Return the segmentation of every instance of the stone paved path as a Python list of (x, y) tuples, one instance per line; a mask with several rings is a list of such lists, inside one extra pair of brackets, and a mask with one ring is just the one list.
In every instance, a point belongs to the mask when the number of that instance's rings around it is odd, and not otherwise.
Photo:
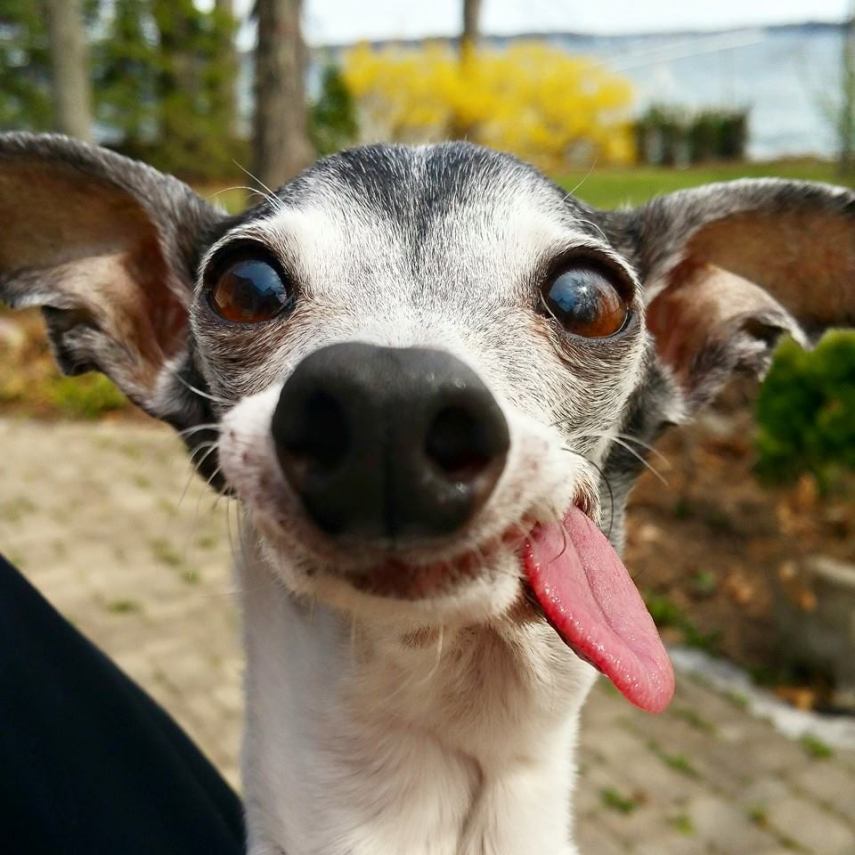
[[(171, 712), (236, 786), (238, 782), (236, 761), (241, 714), (239, 685), (241, 666), (224, 502), (212, 511), (213, 497), (194, 478), (176, 440), (166, 430), (135, 425), (56, 425), (0, 420), (0, 547), (57, 606)], [(602, 682), (586, 707), (582, 741), (582, 771), (577, 797), (579, 836), (585, 855), (689, 855), (693, 853), (855, 855), (855, 751), (830, 750), (820, 743), (791, 741), (745, 711), (739, 697), (726, 697), (683, 675), (671, 711), (657, 718), (637, 712)]]

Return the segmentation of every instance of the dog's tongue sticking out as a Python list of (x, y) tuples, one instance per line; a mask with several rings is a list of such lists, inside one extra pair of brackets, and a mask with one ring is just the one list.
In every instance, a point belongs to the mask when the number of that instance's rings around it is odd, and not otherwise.
[(667, 707), (674, 693), (674, 676), (671, 663), (653, 621), (625, 567), (605, 536), (582, 511), (574, 506), (562, 523), (539, 527), (523, 547), (523, 558), (528, 582), (547, 618), (567, 645), (605, 674), (630, 702), (647, 711), (660, 712)]

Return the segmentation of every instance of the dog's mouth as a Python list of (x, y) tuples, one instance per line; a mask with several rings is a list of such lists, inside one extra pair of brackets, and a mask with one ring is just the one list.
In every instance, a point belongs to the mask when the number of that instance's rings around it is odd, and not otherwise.
[(475, 552), (469, 552), (451, 561), (415, 566), (391, 559), (349, 580), (358, 589), (371, 594), (404, 599), (427, 599), (481, 575), (496, 551), (511, 549), (519, 560), (527, 595), (562, 639), (580, 657), (601, 671), (632, 704), (651, 712), (660, 712), (668, 706), (675, 689), (672, 665), (654, 623), (632, 579), (613, 547), (583, 508), (573, 504), (562, 520), (547, 524), (523, 523)]
[(525, 518), (519, 523), (510, 527), (500, 536), (479, 545), (478, 550), (469, 550), (446, 560), (424, 563), (417, 563), (397, 558), (389, 558), (373, 564), (362, 572), (351, 573), (348, 577), (350, 583), (359, 591), (381, 597), (404, 600), (424, 600), (452, 593), (468, 581), (483, 577), (495, 563), (495, 559), (500, 552), (518, 553), (536, 524), (532, 518)]

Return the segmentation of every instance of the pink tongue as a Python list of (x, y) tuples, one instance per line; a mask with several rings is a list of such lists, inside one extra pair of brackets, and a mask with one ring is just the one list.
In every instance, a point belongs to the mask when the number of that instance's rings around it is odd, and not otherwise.
[(649, 712), (661, 712), (667, 707), (674, 693), (674, 676), (671, 663), (652, 620), (628, 572), (605, 536), (582, 511), (575, 507), (565, 517), (563, 525), (555, 524), (537, 529), (523, 547), (523, 558), (528, 582), (547, 618), (567, 645), (605, 674), (630, 702)]

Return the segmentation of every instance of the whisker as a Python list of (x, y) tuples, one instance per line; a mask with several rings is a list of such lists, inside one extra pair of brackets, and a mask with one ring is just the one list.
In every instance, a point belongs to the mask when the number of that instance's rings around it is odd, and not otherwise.
[[(176, 505), (176, 509), (180, 509), (192, 482), (197, 473), (197, 465), (201, 465), (210, 453), (212, 449), (217, 446), (217, 441), (212, 442), (202, 443), (194, 449), (188, 457), (189, 468), (189, 473), (186, 482)], [(199, 460), (195, 460), (196, 455), (204, 451), (203, 457)]]
[(188, 436), (196, 432), (204, 430), (219, 430), (219, 423), (204, 423), (187, 428), (176, 432), (177, 435), (182, 436)]
[[(207, 490), (204, 488), (200, 490), (196, 503), (194, 514), (194, 526), (199, 520), (202, 499), (207, 495)], [(222, 471), (222, 467), (218, 464), (205, 483), (206, 488), (210, 489), (213, 481)], [(210, 449), (208, 453), (210, 454)]]
[[(606, 432), (589, 432), (579, 437), (602, 438), (609, 439), (619, 445), (634, 457), (658, 479), (666, 487), (670, 486), (669, 480), (641, 454), (629, 445), (629, 441), (633, 441), (660, 457), (666, 465), (670, 466), (670, 462), (659, 452), (637, 438), (622, 434), (613, 434)], [(560, 420), (550, 425), (554, 427), (560, 426), (570, 420)]]
[(434, 664), (424, 679), (422, 684), (431, 682), (440, 668), (442, 660), (444, 643), (444, 624), (440, 624), (438, 634), (435, 660)]
[(606, 432), (596, 433), (598, 432), (589, 432), (584, 436), (603, 437), (610, 438), (617, 437), (628, 442), (632, 442), (645, 449), (658, 458), (666, 465), (671, 466), (670, 462), (666, 456), (658, 449), (652, 445), (632, 435), (618, 432), (614, 434)]
[(572, 189), (565, 194), (564, 201), (565, 201), (576, 193), (590, 177), (597, 166), (598, 156), (595, 155), (586, 173)]
[(225, 406), (232, 406), (234, 402), (211, 394), (199, 389), (188, 382), (178, 374), (174, 375), (177, 380), (189, 390), (203, 398), (207, 399)]
[(357, 630), (356, 614), (351, 611), (350, 618), (350, 658), (355, 665), (357, 660), (356, 652)]
[(240, 551), (241, 566), (245, 568), (248, 564), (247, 557), (247, 527), (245, 524), (245, 518), (241, 511), (240, 505), (236, 509), (238, 536)]
[(279, 199), (271, 188), (249, 170), (241, 165), (240, 163), (235, 160), (232, 162), (245, 174), (258, 184), (266, 193), (258, 193), (262, 196), (277, 210), (284, 208), (284, 203)]
[(224, 188), (209, 195), (207, 198), (213, 200), (225, 193), (237, 190), (242, 190), (252, 194), (268, 201), (270, 201), (268, 196), (257, 188), (245, 185), (236, 185)]
[(609, 493), (610, 505), (610, 519), (607, 534), (607, 538), (611, 538), (614, 520), (615, 502), (613, 489), (602, 467), (592, 461), (580, 452), (568, 447), (562, 447), (562, 450), (580, 457), (588, 464), (598, 472)]
[(666, 487), (670, 486), (669, 482), (666, 477), (661, 474), (658, 470), (627, 442), (618, 437), (612, 437), (613, 441), (622, 447), (640, 462)]

